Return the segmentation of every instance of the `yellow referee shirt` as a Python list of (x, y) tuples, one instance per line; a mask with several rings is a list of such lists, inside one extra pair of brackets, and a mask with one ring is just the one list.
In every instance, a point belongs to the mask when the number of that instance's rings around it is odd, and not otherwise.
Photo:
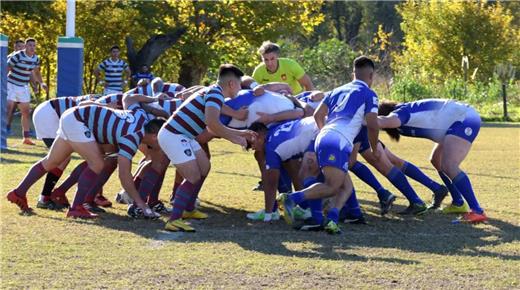
[(293, 94), (297, 94), (303, 91), (303, 88), (298, 81), (300, 79), (305, 75), (305, 72), (301, 66), (295, 61), (291, 59), (283, 58), (278, 58), (278, 68), (276, 72), (272, 73), (267, 71), (266, 65), (263, 63), (259, 64), (255, 69), (252, 76), (257, 83), (263, 84), (271, 82), (283, 82), (288, 83), (292, 90)]

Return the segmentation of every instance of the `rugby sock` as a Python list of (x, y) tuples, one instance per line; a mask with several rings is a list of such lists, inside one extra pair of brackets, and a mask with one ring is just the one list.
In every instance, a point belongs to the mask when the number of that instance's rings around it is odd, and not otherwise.
[[(303, 180), (303, 187), (306, 188), (312, 185), (317, 182), (317, 181), (316, 177), (311, 177), (308, 177)], [(302, 209), (306, 209), (310, 207), (310, 201), (306, 200), (304, 200), (298, 204)]]
[(281, 168), (280, 171), (280, 175), (278, 185), (278, 191), (281, 192), (290, 192), (292, 189), (292, 185), (291, 187), (292, 181), (289, 174), (288, 173), (284, 168)]
[(304, 192), (298, 191), (288, 195), (288, 198), (295, 202), (297, 204), (299, 204), (303, 202), (304, 200)]
[(459, 191), (463, 195), (464, 199), (468, 202), (469, 207), (475, 212), (479, 214), (483, 214), (483, 210), (480, 206), (477, 200), (468, 177), (462, 170), (453, 180), (453, 184)]
[(311, 199), (313, 200), (308, 200), (308, 203), (311, 211), (311, 215), (313, 219), (317, 222), (321, 224), (323, 221), (322, 201), (322, 199)]
[(345, 210), (347, 215), (354, 217), (360, 217), (363, 215), (361, 211), (359, 202), (358, 202), (356, 194), (355, 189), (353, 189), (352, 193), (348, 199), (347, 200), (343, 208), (342, 207), (342, 211)]
[(410, 203), (415, 204), (425, 204), (416, 193), (411, 186), (403, 173), (398, 168), (394, 166), (392, 168), (387, 176), (388, 180), (397, 188), (400, 190)]
[(186, 208), (187, 211), (191, 211), (195, 210), (196, 205), (196, 201), (198, 197), (198, 195), (204, 183), (206, 177), (202, 176), (200, 181), (195, 184), (196, 188), (194, 192), (194, 194), (192, 194), (189, 202)]
[(88, 167), (88, 165), (86, 161), (84, 161), (78, 165), (57, 189), (61, 192), (66, 193), (71, 187), (75, 185), (78, 181), (79, 176), (81, 175), (84, 169)]
[(41, 194), (42, 197), (49, 197), (51, 194), (57, 182), (63, 173), (63, 171), (58, 168), (56, 168), (51, 170), (47, 173), (44, 185)]
[(79, 177), (77, 190), (71, 208), (74, 208), (84, 203), (87, 195), (91, 190), (92, 188), (96, 186), (98, 175), (87, 166), (83, 171)]
[(440, 171), (438, 171), (438, 173), (441, 178), (448, 189), (452, 198), (452, 204), (456, 206), (462, 206), (464, 202), (462, 195), (459, 190), (455, 187), (449, 178), (444, 172)]
[(104, 185), (108, 180), (116, 168), (117, 166), (117, 159), (110, 161), (107, 162), (105, 159), (105, 165), (103, 169), (96, 179), (96, 182), (94, 187), (92, 187), (86, 195), (85, 202), (92, 203), (94, 203), (95, 198), (98, 193), (102, 194), (102, 189)]
[(172, 203), (175, 196), (176, 191), (177, 193), (177, 190), (183, 181), (183, 179), (178, 180), (178, 176), (181, 177), (181, 175), (176, 171), (174, 183), (171, 196), (171, 201)]
[(160, 190), (161, 190), (165, 175), (163, 174), (162, 174), (154, 185), (153, 189), (152, 190), (148, 196), (148, 200), (147, 201), (148, 205), (152, 206), (156, 204), (159, 200), (159, 198)]
[(332, 208), (328, 210), (327, 216), (328, 220), (334, 221), (337, 224), (339, 220), (339, 212), (338, 208)]
[(23, 137), (26, 138), (30, 138), (30, 131), (23, 131)]
[(405, 162), (401, 170), (407, 176), (422, 184), (430, 189), (430, 190), (435, 192), (441, 188), (440, 184), (434, 181), (426, 175), (417, 167), (413, 164), (405, 161)]
[(173, 201), (173, 211), (170, 217), (170, 220), (176, 220), (181, 218), (184, 211), (188, 205), (192, 196), (197, 188), (197, 184), (193, 184), (186, 180), (184, 180), (179, 187), (176, 192), (175, 197)]
[(43, 166), (42, 161), (38, 161), (37, 163), (33, 165), (27, 174), (22, 181), (15, 190), (16, 194), (21, 197), (26, 196), (28, 189), (42, 177), (47, 172)]
[(140, 186), (142, 180), (139, 176), (135, 176), (137, 177), (134, 177), (134, 185), (136, 189), (137, 187), (137, 190)]
[(385, 201), (388, 199), (389, 193), (380, 183), (367, 166), (357, 160), (356, 163), (349, 170), (354, 173), (357, 177), (374, 189), (377, 193), (379, 199)]
[(140, 196), (143, 201), (146, 201), (148, 196), (152, 191), (155, 185), (158, 181), (161, 175), (158, 172), (151, 168), (148, 168), (144, 174), (139, 187), (138, 190)]

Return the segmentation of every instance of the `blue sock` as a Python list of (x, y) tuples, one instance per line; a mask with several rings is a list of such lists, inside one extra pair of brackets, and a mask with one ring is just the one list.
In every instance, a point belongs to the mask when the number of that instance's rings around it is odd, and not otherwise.
[(468, 203), (469, 207), (475, 212), (479, 214), (483, 213), (483, 209), (480, 206), (477, 200), (468, 177), (462, 170), (452, 181), (453, 184), (463, 196)]
[(441, 185), (438, 183), (434, 181), (426, 175), (417, 167), (413, 164), (405, 161), (405, 162), (401, 170), (407, 176), (422, 184), (427, 187), (432, 191), (436, 191), (440, 189)]
[(345, 203), (344, 207), (348, 216), (358, 217), (362, 216), (362, 211), (361, 213), (360, 205), (357, 199), (355, 189), (353, 189), (352, 193)]
[(382, 199), (385, 200), (387, 199), (389, 194), (376, 178), (367, 166), (357, 160), (356, 163), (349, 170), (354, 173), (357, 177), (374, 189), (377, 193), (380, 200)]
[(304, 193), (299, 191), (298, 191), (289, 195), (288, 197), (297, 204), (299, 204), (303, 202), (304, 200)]
[(398, 168), (394, 166), (389, 173), (387, 177), (390, 182), (403, 193), (403, 195), (407, 198), (410, 203), (415, 204), (425, 204), (416, 193), (411, 186), (403, 173)]
[(452, 198), (452, 204), (456, 206), (462, 206), (464, 202), (462, 195), (458, 189), (454, 186), (449, 178), (444, 172), (440, 171), (438, 171), (438, 173), (441, 178), (448, 189)]
[(321, 224), (323, 221), (322, 203), (322, 199), (315, 199), (311, 200), (308, 200), (308, 203), (311, 210), (311, 214), (315, 221)]
[(327, 216), (328, 220), (335, 221), (333, 222), (338, 223), (339, 219), (339, 212), (338, 208), (332, 208), (328, 210)]
[(317, 183), (317, 179), (318, 178), (310, 176), (312, 177), (308, 177), (303, 180), (303, 185), (305, 188), (309, 187), (315, 183)]

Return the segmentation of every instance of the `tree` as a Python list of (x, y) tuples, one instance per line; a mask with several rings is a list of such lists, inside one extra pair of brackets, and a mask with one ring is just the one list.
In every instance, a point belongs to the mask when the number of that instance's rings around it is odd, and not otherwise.
[(447, 78), (460, 78), (462, 74), (461, 63), (462, 57), (467, 56), (469, 60), (470, 69), (478, 79), (483, 80), (490, 78), (497, 63), (512, 61), (513, 55), (520, 50), (518, 28), (512, 25), (513, 15), (498, 2), (492, 3), (470, 1), (466, 2), (421, 2), (410, 0), (400, 5), (398, 10), (403, 19), (401, 27), (405, 34), (404, 51), (398, 55), (393, 67), (397, 70), (410, 69), (426, 79), (441, 81)]

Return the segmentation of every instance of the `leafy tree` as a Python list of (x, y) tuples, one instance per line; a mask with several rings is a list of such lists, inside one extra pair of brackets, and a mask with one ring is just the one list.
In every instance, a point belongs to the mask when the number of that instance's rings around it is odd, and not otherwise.
[(513, 16), (510, 11), (504, 8), (499, 2), (491, 3), (470, 1), (466, 2), (440, 2), (436, 1), (422, 2), (410, 0), (400, 5), (398, 10), (403, 19), (402, 28), (405, 34), (404, 51), (398, 55), (394, 67), (397, 71), (410, 70), (426, 79), (431, 79), (438, 82), (446, 78), (456, 78), (462, 76), (461, 60), (466, 55), (469, 59), (470, 72), (478, 79), (483, 80), (490, 78), (497, 63), (512, 61), (514, 53), (518, 54), (520, 47), (518, 28), (512, 25)]

